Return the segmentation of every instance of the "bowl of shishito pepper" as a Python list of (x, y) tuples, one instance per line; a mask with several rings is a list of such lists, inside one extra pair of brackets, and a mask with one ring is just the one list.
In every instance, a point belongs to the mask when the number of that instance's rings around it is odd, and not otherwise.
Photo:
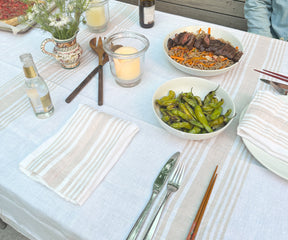
[(211, 138), (223, 132), (231, 123), (235, 115), (235, 106), (233, 100), (227, 92), (216, 83), (201, 78), (191, 77), (181, 77), (166, 82), (157, 89), (153, 97), (153, 108), (155, 115), (162, 127), (172, 134), (185, 139), (194, 140), (201, 140)]

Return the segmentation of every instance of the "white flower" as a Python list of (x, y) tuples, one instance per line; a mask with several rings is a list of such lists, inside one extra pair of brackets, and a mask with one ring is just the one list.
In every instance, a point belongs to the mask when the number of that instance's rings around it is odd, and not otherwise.
[(32, 8), (32, 13), (33, 11), (34, 15), (36, 15), (40, 13), (40, 11), (38, 7), (38, 5), (34, 4)]
[(50, 21), (49, 27), (50, 26), (55, 27), (60, 29), (61, 28), (67, 24), (70, 20), (68, 16), (64, 15), (58, 15), (56, 16), (49, 16), (48, 20)]
[(74, 8), (74, 5), (76, 4), (69, 3), (67, 6), (67, 8), (69, 12), (73, 12)]
[[(67, 39), (71, 37), (77, 30), (78, 32), (79, 24), (86, 18), (81, 14), (84, 14), (87, 8), (87, 6), (90, 0), (38, 0), (26, 0), (29, 1), (33, 1), (33, 6), (28, 10), (27, 15), (27, 20), (32, 20), (36, 22), (40, 28), (53, 34), (55, 38), (63, 39)], [(57, 13), (53, 14), (50, 9), (52, 2), (57, 9)]]
[(27, 15), (28, 20), (31, 21), (33, 20), (35, 16), (33, 12), (28, 12)]

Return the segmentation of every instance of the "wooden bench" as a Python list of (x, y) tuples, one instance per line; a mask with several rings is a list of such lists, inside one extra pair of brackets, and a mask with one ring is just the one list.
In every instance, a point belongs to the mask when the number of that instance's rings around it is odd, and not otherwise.
[[(242, 30), (247, 31), (247, 23), (244, 17), (244, 6), (245, 0), (163, 0), (156, 0), (156, 9), (160, 11), (183, 16), (199, 20), (213, 23)], [(128, 3), (138, 5), (138, 0), (117, 0), (119, 1)]]

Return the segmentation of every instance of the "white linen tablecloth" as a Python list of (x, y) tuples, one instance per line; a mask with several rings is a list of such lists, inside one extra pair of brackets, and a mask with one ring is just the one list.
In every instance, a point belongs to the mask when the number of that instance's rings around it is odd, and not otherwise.
[[(233, 70), (223, 75), (206, 78), (218, 83), (231, 95), (235, 102), (237, 115), (233, 122), (224, 133), (213, 139), (202, 141), (186, 141), (173, 136), (163, 130), (152, 113), (152, 97), (156, 89), (167, 80), (188, 75), (174, 68), (165, 58), (163, 50), (163, 40), (168, 33), (180, 27), (194, 25), (207, 25), (207, 23), (156, 11), (154, 28), (148, 29), (139, 28), (138, 20), (138, 7), (111, 0), (110, 4), (111, 22), (106, 32), (101, 34), (89, 33), (87, 26), (81, 26), (77, 39), (83, 49), (80, 66), (72, 70), (65, 70), (52, 58), (43, 54), (40, 49), (41, 42), (50, 35), (35, 28), (24, 34), (14, 35), (8, 32), (0, 32), (1, 41), (0, 82), (0, 217), (31, 239), (44, 240), (57, 240), (64, 239), (75, 240), (86, 239), (114, 240), (125, 239), (148, 200), (152, 189), (152, 184), (162, 166), (174, 152), (181, 151), (180, 160), (187, 165), (183, 183), (179, 191), (172, 196), (166, 207), (154, 239), (168, 240), (185, 239), (201, 201), (215, 166), (219, 165), (219, 174), (197, 236), (200, 239), (252, 239), (276, 239), (283, 240), (287, 238), (288, 230), (288, 193), (287, 188), (288, 182), (265, 168), (251, 155), (236, 132), (240, 113), (251, 101), (257, 90), (266, 90), (273, 91), (271, 87), (259, 81), (259, 74), (252, 70), (264, 68), (288, 74), (288, 46), (286, 42), (267, 38), (223, 27), (241, 40), (244, 47), (244, 54), (241, 63)], [(57, 132), (73, 114), (79, 104), (84, 104), (137, 124), (140, 130), (119, 160), (85, 203), (81, 207), (67, 202), (52, 191), (29, 178), (19, 170), (18, 165), (24, 158)], [(116, 84), (110, 72), (108, 63), (104, 67), (104, 103), (102, 107), (97, 106), (97, 75), (69, 105), (64, 100), (72, 91), (92, 70), (98, 63), (98, 59), (89, 46), (89, 40), (96, 36), (104, 36), (123, 30), (141, 32), (150, 40), (150, 46), (145, 57), (145, 72), (141, 83), (133, 88), (123, 88)], [(31, 52), (40, 73), (48, 83), (55, 109), (54, 115), (46, 120), (40, 120), (35, 117), (23, 90), (24, 77), (18, 56), (25, 52)]]

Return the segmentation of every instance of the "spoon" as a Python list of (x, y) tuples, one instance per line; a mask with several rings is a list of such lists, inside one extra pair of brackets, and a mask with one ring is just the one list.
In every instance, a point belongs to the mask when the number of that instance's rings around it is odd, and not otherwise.
[[(97, 54), (96, 45), (96, 38), (92, 38), (89, 43), (90, 46), (93, 51), (95, 51), (96, 55)], [(113, 53), (114, 52), (119, 48), (123, 46), (121, 45), (112, 45), (111, 50), (112, 48)], [(105, 51), (104, 53), (104, 55), (103, 66), (108, 60), (108, 55)], [(105, 60), (107, 56), (107, 60), (105, 62)]]

